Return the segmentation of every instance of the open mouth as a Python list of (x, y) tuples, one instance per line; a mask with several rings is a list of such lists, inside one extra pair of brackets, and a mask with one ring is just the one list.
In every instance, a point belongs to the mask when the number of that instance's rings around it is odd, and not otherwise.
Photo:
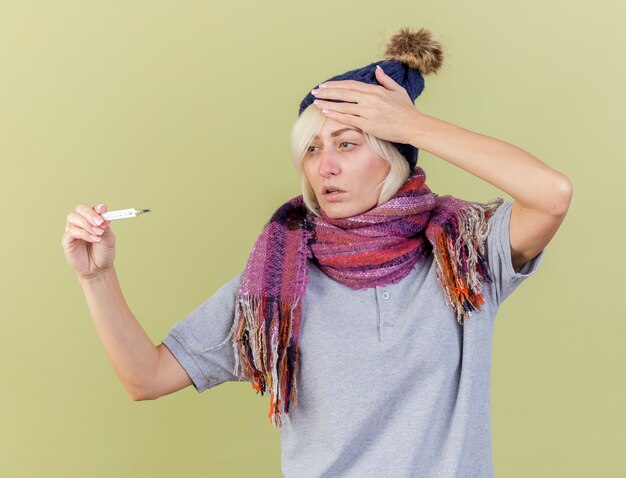
[(323, 195), (336, 195), (345, 192), (345, 191), (333, 186), (325, 186), (323, 189)]
[(345, 191), (332, 187), (324, 188), (322, 197), (325, 202), (339, 202), (343, 200), (346, 193)]

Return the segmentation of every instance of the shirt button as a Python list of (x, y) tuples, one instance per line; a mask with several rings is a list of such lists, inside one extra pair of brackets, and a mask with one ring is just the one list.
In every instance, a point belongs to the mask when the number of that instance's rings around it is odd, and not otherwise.
[(382, 295), (383, 299), (388, 300), (390, 297), (390, 293), (388, 291), (384, 291)]

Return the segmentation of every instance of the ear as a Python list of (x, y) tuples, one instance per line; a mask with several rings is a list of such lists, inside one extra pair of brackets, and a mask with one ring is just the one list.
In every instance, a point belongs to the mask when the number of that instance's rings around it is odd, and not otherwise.
[(396, 90), (404, 88), (393, 80), (390, 76), (386, 75), (380, 65), (377, 65), (375, 69), (375, 75), (377, 80), (381, 85), (387, 89), (392, 90)]

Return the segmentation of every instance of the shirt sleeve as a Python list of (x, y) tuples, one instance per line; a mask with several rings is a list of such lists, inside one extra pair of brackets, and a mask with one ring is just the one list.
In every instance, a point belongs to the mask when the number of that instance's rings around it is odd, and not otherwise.
[(190, 377), (198, 393), (227, 381), (240, 381), (238, 377), (233, 374), (235, 365), (234, 354), (230, 333), (234, 321), (235, 305), (235, 300), (242, 272), (224, 284), (210, 297), (185, 318), (173, 325), (163, 342)]
[(498, 308), (503, 301), (527, 278), (536, 273), (544, 256), (545, 248), (519, 268), (519, 272), (515, 270), (512, 263), (509, 233), (511, 210), (514, 201), (506, 201), (501, 204), (488, 221), (487, 248), (487, 260), (493, 281), (490, 285), (495, 308)]

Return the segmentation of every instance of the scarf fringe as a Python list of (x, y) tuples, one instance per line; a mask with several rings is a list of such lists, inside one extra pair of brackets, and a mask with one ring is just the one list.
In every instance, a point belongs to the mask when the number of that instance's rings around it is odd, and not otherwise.
[[(292, 341), (292, 326), (295, 310), (298, 305), (298, 299), (292, 304), (282, 304), (280, 314), (267, 299), (259, 296), (248, 296), (240, 298), (235, 311), (235, 339), (233, 343), (235, 359), (234, 373), (237, 377), (250, 379), (253, 389), (262, 395), (270, 389), (270, 404), (268, 418), (275, 427), (282, 427), (280, 412), (288, 413), (290, 405), (297, 405), (297, 387), (295, 369), (298, 358), (298, 348)], [(267, 350), (266, 330), (262, 313), (269, 306), (274, 314), (269, 327), (270, 341), (270, 351)], [(285, 348), (280, 348), (283, 343), (290, 344)]]
[(488, 231), (488, 219), (504, 201), (501, 197), (486, 203), (469, 203), (457, 211), (452, 224), (458, 232), (456, 241), (452, 240), (449, 236), (442, 232), (437, 235), (434, 248), (434, 258), (436, 262), (438, 280), (443, 287), (447, 303), (452, 307), (456, 314), (457, 320), (462, 326), (473, 310), (478, 310), (485, 301), (481, 291), (481, 280), (492, 282), (485, 256), (485, 243)]

